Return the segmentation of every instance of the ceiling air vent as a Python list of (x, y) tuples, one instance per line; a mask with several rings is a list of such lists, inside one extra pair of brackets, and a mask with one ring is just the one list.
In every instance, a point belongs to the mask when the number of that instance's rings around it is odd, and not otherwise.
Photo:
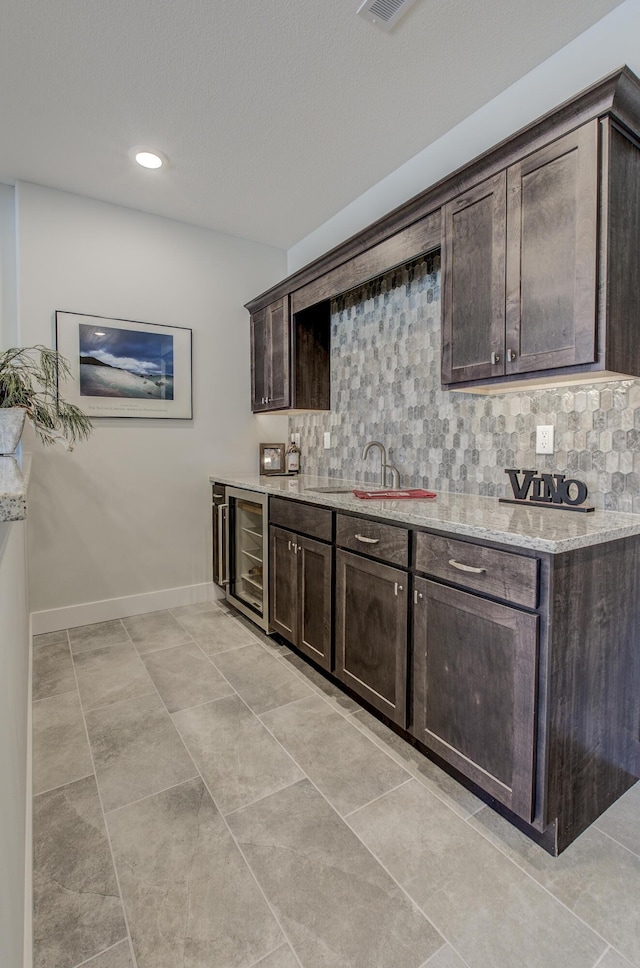
[(386, 30), (390, 30), (415, 2), (415, 0), (365, 0), (358, 9), (357, 13)]

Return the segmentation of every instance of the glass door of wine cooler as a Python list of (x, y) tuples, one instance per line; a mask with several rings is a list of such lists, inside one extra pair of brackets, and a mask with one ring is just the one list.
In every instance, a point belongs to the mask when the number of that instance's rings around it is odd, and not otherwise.
[(228, 574), (227, 597), (229, 601), (262, 628), (268, 631), (268, 591), (267, 520), (266, 495), (229, 487), (227, 491), (228, 515)]

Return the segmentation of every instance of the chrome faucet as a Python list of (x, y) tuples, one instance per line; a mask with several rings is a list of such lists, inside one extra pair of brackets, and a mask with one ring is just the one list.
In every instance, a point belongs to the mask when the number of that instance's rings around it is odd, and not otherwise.
[(372, 447), (377, 447), (380, 451), (381, 460), (380, 477), (380, 484), (383, 489), (386, 485), (387, 471), (391, 471), (391, 486), (395, 488), (400, 488), (400, 475), (396, 466), (392, 464), (387, 463), (387, 454), (384, 445), (378, 441), (370, 441), (365, 446), (363, 450), (362, 459), (366, 459)]

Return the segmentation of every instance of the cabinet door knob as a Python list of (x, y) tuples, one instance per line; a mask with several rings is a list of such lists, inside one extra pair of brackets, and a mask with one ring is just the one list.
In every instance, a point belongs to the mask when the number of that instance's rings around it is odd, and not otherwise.
[(395, 596), (397, 596), (399, 591), (401, 592), (404, 590), (402, 585), (395, 581), (394, 586), (394, 592)]
[(500, 354), (499, 354), (495, 351), (491, 353), (491, 364), (494, 365), (500, 362)]
[(418, 590), (414, 590), (414, 604), (416, 604), (417, 605), (419, 600), (422, 600), (423, 596), (422, 593), (418, 592)]
[(516, 359), (517, 355), (515, 351), (511, 349), (507, 349), (507, 360), (508, 362), (512, 362)]
[(486, 568), (482, 567), (476, 567), (464, 564), (454, 559), (450, 559), (448, 563), (453, 567), (459, 570), (464, 572), (478, 574), (482, 574), (486, 572)]

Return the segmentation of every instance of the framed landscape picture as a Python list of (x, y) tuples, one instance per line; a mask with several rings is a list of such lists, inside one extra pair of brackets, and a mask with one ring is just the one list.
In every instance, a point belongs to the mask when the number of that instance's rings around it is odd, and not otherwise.
[(90, 417), (123, 417), (181, 419), (192, 419), (192, 329), (95, 316), (56, 311), (56, 348), (70, 363), (71, 379), (64, 384), (65, 401), (78, 405)]

